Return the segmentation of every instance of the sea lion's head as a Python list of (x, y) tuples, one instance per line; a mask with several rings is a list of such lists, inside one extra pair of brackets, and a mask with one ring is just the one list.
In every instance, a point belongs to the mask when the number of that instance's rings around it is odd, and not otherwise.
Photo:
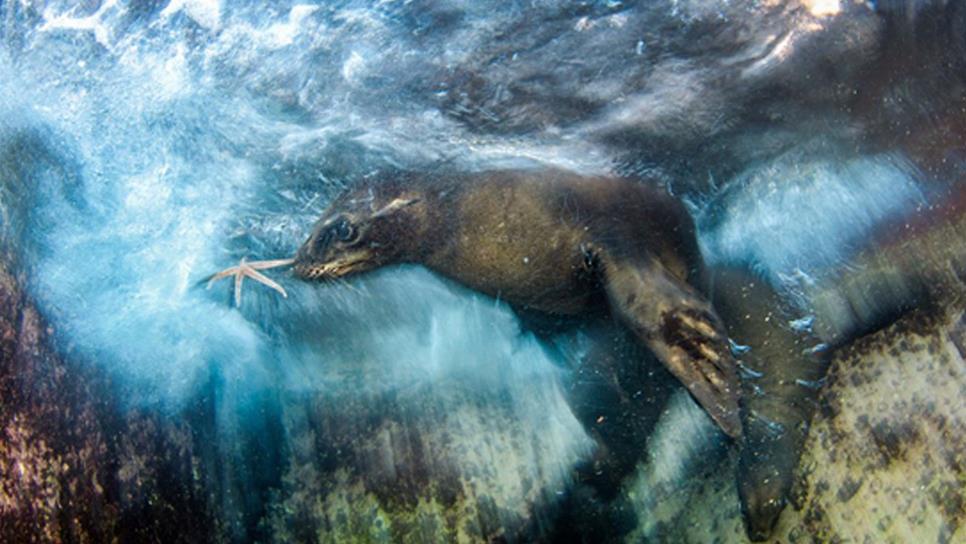
[(376, 185), (356, 188), (337, 198), (322, 215), (306, 242), (298, 249), (293, 268), (298, 276), (307, 280), (340, 278), (411, 259), (423, 229), (419, 228), (421, 218), (421, 197), (409, 191), (389, 185)]

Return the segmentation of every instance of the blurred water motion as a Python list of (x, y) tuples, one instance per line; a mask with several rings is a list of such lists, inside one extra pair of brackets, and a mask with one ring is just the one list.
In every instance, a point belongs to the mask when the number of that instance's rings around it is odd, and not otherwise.
[(508, 307), (415, 268), (388, 269), (346, 285), (309, 285), (276, 273), (289, 298), (249, 284), (241, 309), (231, 308), (229, 288), (203, 290), (205, 276), (242, 258), (290, 257), (326, 203), (355, 180), (394, 169), (545, 167), (628, 175), (662, 186), (689, 203), (709, 265), (746, 268), (777, 291), (794, 329), (816, 337), (805, 349), (835, 349), (830, 380), (805, 380), (826, 389), (799, 468), (797, 491), (775, 534), (785, 540), (854, 538), (956, 541), (965, 532), (963, 327), (966, 9), (962, 2), (743, 1), (595, 2), (263, 2), (96, 0), (87, 2), (0, 1), (0, 491), (0, 539), (12, 541), (234, 541), (729, 540), (745, 539), (733, 477), (735, 456), (685, 394), (674, 396), (617, 500), (605, 503), (576, 480), (603, 453), (565, 401), (570, 358), (582, 355), (580, 339), (556, 349), (524, 330)]

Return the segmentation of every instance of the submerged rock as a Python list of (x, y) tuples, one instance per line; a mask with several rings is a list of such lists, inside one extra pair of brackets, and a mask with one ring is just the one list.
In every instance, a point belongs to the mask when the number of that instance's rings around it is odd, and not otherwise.
[[(557, 503), (569, 490), (570, 477), (556, 464), (539, 460), (548, 445), (537, 429), (518, 425), (511, 409), (420, 393), (409, 403), (390, 396), (351, 403), (294, 395), (283, 400), (282, 423), (291, 445), (278, 461), (284, 468), (280, 483), (248, 501), (265, 502), (240, 521), (224, 488), (239, 485), (228, 456), (208, 441), (214, 436), (204, 401), (174, 417), (115, 410), (110, 382), (57, 356), (48, 343), (50, 333), (9, 272), (0, 272), (0, 329), (2, 402), (0, 406), (0, 537), (5, 541), (230, 541), (257, 535), (273, 541), (468, 542), (498, 539), (523, 540), (552, 533)], [(884, 540), (952, 542), (962, 538), (966, 523), (966, 404), (966, 321), (961, 313), (937, 317), (918, 312), (837, 352), (799, 467), (794, 504), (782, 514), (774, 539), (783, 542)], [(627, 486), (624, 506), (635, 513), (639, 524), (626, 541), (745, 541), (733, 477), (734, 455), (668, 485), (644, 490), (641, 481)], [(264, 444), (247, 450), (247, 456), (272, 449)], [(236, 528), (236, 523), (258, 524), (257, 532)]]
[(20, 281), (0, 264), (0, 490), (0, 542), (26, 542), (197, 541), (216, 537), (219, 531), (208, 502), (208, 479), (198, 470), (201, 463), (197, 450), (196, 433), (187, 420), (167, 420), (156, 415), (136, 413), (117, 414), (110, 382), (63, 359), (50, 347), (51, 330), (20, 288)]
[[(935, 317), (916, 311), (885, 329), (857, 341), (836, 353), (799, 466), (793, 504), (782, 514), (772, 542), (850, 541), (855, 542), (952, 542), (961, 540), (966, 532), (966, 393), (966, 321), (961, 312)], [(746, 538), (739, 511), (734, 480), (735, 455), (720, 465), (681, 483), (680, 487), (649, 492), (638, 483), (627, 488), (638, 509), (640, 524), (628, 541), (745, 542)]]

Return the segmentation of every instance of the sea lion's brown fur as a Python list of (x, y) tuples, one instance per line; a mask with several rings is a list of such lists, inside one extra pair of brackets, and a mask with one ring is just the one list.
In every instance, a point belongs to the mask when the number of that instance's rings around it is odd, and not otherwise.
[(392, 263), (417, 263), (466, 286), (499, 299), (524, 312), (564, 318), (610, 312), (681, 381), (724, 432), (733, 437), (741, 435), (736, 369), (722, 324), (701, 292), (702, 264), (691, 219), (679, 201), (650, 186), (622, 178), (587, 177), (559, 170), (495, 171), (476, 174), (401, 175), (389, 180), (367, 182), (335, 200), (296, 255), (295, 272), (305, 280), (347, 276)]

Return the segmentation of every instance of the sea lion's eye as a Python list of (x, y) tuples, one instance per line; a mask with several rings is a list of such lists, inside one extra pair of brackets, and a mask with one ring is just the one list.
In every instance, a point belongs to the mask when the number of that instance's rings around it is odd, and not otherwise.
[(357, 237), (357, 229), (344, 219), (335, 224), (333, 228), (333, 232), (337, 239), (343, 242), (349, 242), (354, 241)]

